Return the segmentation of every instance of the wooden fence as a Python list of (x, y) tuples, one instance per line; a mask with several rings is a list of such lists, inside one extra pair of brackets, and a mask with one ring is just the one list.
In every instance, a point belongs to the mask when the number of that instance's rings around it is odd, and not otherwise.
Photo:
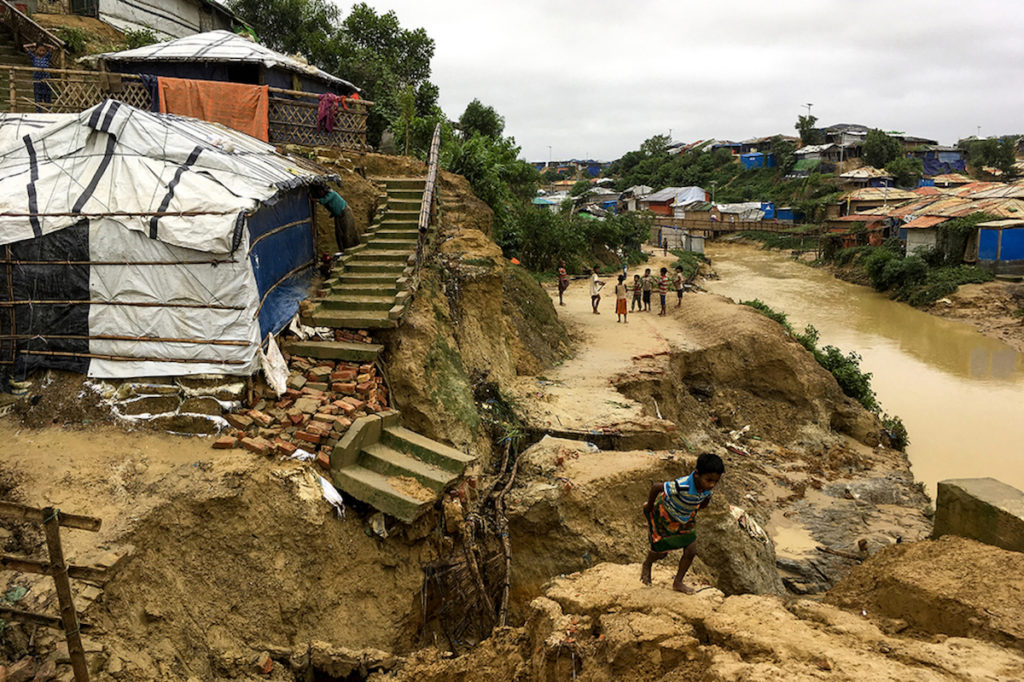
[(79, 622), (73, 599), (69, 578), (101, 582), (108, 576), (105, 570), (68, 564), (64, 556), (60, 533), (61, 526), (96, 532), (100, 529), (101, 519), (84, 516), (65, 514), (52, 507), (37, 509), (14, 503), (0, 501), (0, 517), (25, 522), (33, 522), (43, 526), (48, 552), (48, 562), (0, 554), (0, 567), (15, 571), (52, 576), (56, 590), (60, 611), (59, 617), (35, 613), (7, 607), (0, 608), (0, 616), (51, 627), (63, 627), (76, 682), (88, 682), (89, 677), (81, 635), (84, 625)]
[[(138, 75), (66, 69), (40, 69), (32, 67), (6, 67), (0, 70), (0, 111), (15, 113), (78, 113), (108, 99), (114, 99), (144, 110), (152, 109), (153, 101), (151, 93)], [(372, 102), (361, 100), (350, 100), (335, 104), (334, 129), (327, 131), (318, 126), (319, 95), (270, 87), (269, 113), (269, 141), (276, 145), (289, 144), (357, 150), (369, 150), (366, 140), (368, 115)]]

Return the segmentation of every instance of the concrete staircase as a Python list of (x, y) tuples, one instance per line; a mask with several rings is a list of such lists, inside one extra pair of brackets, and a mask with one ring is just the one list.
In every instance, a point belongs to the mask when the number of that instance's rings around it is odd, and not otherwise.
[[(386, 178), (378, 180), (387, 186), (385, 199), (373, 223), (363, 236), (361, 244), (346, 251), (335, 266), (316, 299), (308, 320), (312, 325), (351, 330), (385, 329), (397, 327), (408, 300), (408, 279), (412, 272), (419, 237), (418, 220), (425, 180), (413, 178)], [(381, 348), (373, 345), (372, 357), (368, 357), (366, 344), (311, 342), (289, 344), (286, 349), (293, 354), (340, 360), (367, 362), (375, 359)]]
[[(418, 221), (426, 180), (411, 178), (386, 178), (377, 180), (386, 186), (386, 194), (371, 227), (363, 234), (363, 243), (348, 250), (338, 261), (309, 312), (307, 323), (350, 331), (397, 328), (409, 300), (408, 282), (414, 268), (419, 236)], [(334, 485), (344, 493), (402, 521), (411, 522), (433, 507), (444, 491), (459, 480), (473, 457), (402, 427), (398, 411), (388, 411), (355, 420), (331, 454), (331, 475)], [(286, 348), (292, 355), (364, 363), (375, 362), (383, 347), (375, 344), (313, 341), (287, 343)]]
[(431, 508), (444, 491), (458, 481), (474, 458), (450, 447), (425, 437), (401, 426), (399, 412), (393, 411), (367, 416), (355, 421), (331, 454), (331, 475), (335, 486), (343, 492), (409, 524)]

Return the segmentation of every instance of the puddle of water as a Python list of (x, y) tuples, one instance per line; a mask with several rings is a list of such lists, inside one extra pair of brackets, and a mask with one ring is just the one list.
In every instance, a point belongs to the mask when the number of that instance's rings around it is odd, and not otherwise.
[(950, 478), (993, 477), (1024, 490), (1024, 356), (1002, 342), (982, 335), (965, 324), (940, 318), (893, 301), (871, 289), (839, 280), (826, 271), (795, 262), (784, 253), (747, 246), (714, 244), (707, 251), (722, 279), (707, 283), (708, 290), (740, 301), (758, 298), (776, 310), (785, 312), (796, 330), (812, 323), (821, 333), (820, 345), (830, 344), (862, 355), (862, 369), (874, 374), (872, 385), (887, 413), (900, 415), (910, 434), (909, 455), (916, 479), (923, 481), (934, 498), (937, 481)]
[(782, 556), (790, 558), (798, 558), (815, 553), (815, 548), (818, 544), (811, 535), (807, 528), (798, 522), (785, 517), (781, 511), (774, 511), (766, 529), (774, 543), (777, 556)]

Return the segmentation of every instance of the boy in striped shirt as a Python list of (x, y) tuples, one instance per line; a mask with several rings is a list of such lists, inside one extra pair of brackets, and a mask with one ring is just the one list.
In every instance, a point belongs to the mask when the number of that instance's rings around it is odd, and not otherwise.
[(673, 589), (691, 595), (695, 590), (685, 585), (684, 578), (696, 554), (696, 538), (695, 517), (698, 510), (708, 506), (714, 488), (724, 473), (724, 463), (720, 457), (712, 453), (703, 453), (698, 457), (695, 470), (687, 476), (652, 486), (644, 510), (651, 548), (642, 566), (641, 581), (647, 585), (651, 585), (651, 572), (653, 563), (663, 558), (673, 549), (684, 549), (673, 584)]

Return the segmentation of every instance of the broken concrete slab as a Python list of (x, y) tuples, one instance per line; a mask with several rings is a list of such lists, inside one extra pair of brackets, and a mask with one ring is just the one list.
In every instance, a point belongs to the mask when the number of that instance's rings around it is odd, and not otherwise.
[(951, 479), (939, 482), (933, 532), (932, 537), (937, 538), (946, 535), (954, 535), (974, 539), (987, 544), (1018, 552), (1024, 552), (1024, 492), (992, 478), (975, 478), (971, 479)]

